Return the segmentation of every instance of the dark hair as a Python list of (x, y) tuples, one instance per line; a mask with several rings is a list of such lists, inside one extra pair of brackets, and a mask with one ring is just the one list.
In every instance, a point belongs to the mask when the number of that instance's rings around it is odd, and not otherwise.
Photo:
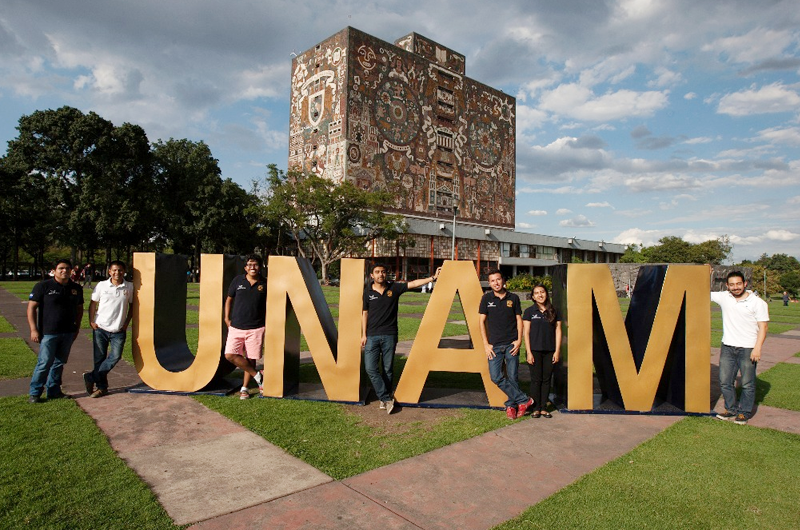
[[(546, 287), (542, 284), (535, 284), (531, 291), (531, 296), (533, 299), (533, 293), (536, 288), (542, 288), (545, 293), (545, 297), (544, 304), (545, 308), (543, 312), (545, 316), (549, 323), (554, 324), (556, 316), (555, 309), (550, 299), (549, 294)], [(538, 308), (538, 304), (535, 300), (534, 303)]]
[(495, 269), (490, 269), (487, 274), (487, 279), (491, 276), (496, 274), (500, 274), (503, 279), (505, 279), (505, 277), (502, 272), (498, 269), (494, 268)]
[(63, 263), (67, 264), (71, 270), (73, 266), (71, 260), (70, 260), (66, 258), (61, 258), (54, 262), (53, 266), (53, 270), (57, 268), (59, 264)]
[(740, 271), (736, 270), (738, 271), (733, 271), (729, 273), (726, 277), (726, 284), (733, 277), (737, 277), (741, 278), (742, 282), (746, 282), (744, 274)]
[(388, 271), (387, 267), (382, 263), (380, 262), (374, 262), (370, 267), (370, 274), (374, 273), (375, 268), (383, 268), (383, 269)]
[(112, 266), (116, 266), (126, 271), (127, 269), (126, 265), (123, 261), (119, 260), (114, 260), (109, 263), (108, 268), (110, 269)]
[(245, 261), (246, 263), (250, 261), (255, 261), (259, 264), (259, 268), (263, 267), (263, 261), (261, 256), (257, 254), (251, 254), (246, 257)]

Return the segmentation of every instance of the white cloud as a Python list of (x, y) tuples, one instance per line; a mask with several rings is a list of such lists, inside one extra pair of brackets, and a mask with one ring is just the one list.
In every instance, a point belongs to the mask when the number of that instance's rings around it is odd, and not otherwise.
[(638, 228), (630, 228), (622, 232), (611, 241), (614, 243), (628, 245), (634, 244), (636, 245), (651, 246), (657, 243), (660, 238), (664, 236), (663, 232), (659, 230), (645, 230)]
[(567, 83), (559, 86), (553, 90), (544, 93), (541, 98), (540, 108), (553, 113), (581, 120), (594, 121), (602, 121), (615, 120), (633, 117), (650, 117), (657, 111), (665, 108), (668, 102), (668, 91), (647, 91), (639, 92), (627, 89), (623, 89), (597, 96), (588, 88), (574, 83)]
[(759, 139), (769, 142), (794, 146), (800, 146), (800, 127), (774, 127), (759, 131), (758, 135)]
[(591, 227), (595, 224), (585, 216), (581, 214), (571, 219), (563, 220), (559, 222), (559, 225), (563, 227)]
[(765, 233), (764, 236), (767, 239), (775, 241), (793, 241), (800, 238), (800, 234), (795, 233), (782, 229), (777, 230), (770, 230)]
[(717, 111), (720, 114), (727, 114), (733, 116), (744, 116), (758, 114), (785, 112), (795, 112), (800, 104), (800, 96), (796, 91), (786, 88), (782, 83), (775, 83), (759, 88), (752, 87), (749, 89), (726, 95), (720, 99)]
[(545, 216), (547, 215), (547, 211), (545, 210), (529, 210), (526, 214), (533, 216)]
[(759, 27), (743, 35), (720, 38), (702, 47), (701, 50), (721, 53), (728, 57), (730, 61), (738, 63), (751, 63), (776, 57), (782, 54), (783, 50), (792, 45), (796, 40), (796, 36), (787, 30), (775, 30)]
[(694, 92), (688, 92), (682, 97), (687, 100), (692, 100), (696, 98), (697, 96), (698, 95)]
[(556, 215), (567, 215), (573, 212), (572, 211), (572, 210), (564, 208), (563, 208), (556, 210)]
[(710, 137), (696, 137), (694, 138), (690, 138), (684, 141), (683, 143), (691, 145), (709, 143), (714, 141), (714, 138)]
[(516, 225), (517, 228), (526, 229), (531, 229), (536, 227), (537, 225), (524, 222), (517, 222)]
[(594, 208), (609, 208), (613, 210), (614, 208), (609, 202), (605, 201), (603, 202), (592, 202), (588, 203), (584, 206)]
[(683, 82), (683, 76), (678, 72), (674, 72), (664, 67), (658, 66), (654, 71), (657, 76), (655, 80), (648, 82), (648, 87), (653, 88), (661, 88), (669, 86), (673, 86)]

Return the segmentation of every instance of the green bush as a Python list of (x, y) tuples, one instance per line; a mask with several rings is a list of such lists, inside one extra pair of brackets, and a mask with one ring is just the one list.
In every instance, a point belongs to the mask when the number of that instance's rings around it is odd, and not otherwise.
[(550, 293), (552, 289), (552, 279), (549, 275), (541, 277), (539, 276), (533, 276), (524, 273), (516, 276), (510, 279), (506, 282), (506, 288), (511, 291), (520, 292), (531, 292), (534, 286), (538, 284), (543, 284)]

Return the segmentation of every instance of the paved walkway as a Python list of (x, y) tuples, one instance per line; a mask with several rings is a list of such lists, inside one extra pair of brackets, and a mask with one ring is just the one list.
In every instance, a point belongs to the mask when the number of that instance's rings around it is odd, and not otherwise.
[[(86, 397), (81, 374), (92, 366), (90, 334), (87, 330), (75, 343), (64, 376), (64, 388), (95, 421), (118, 453), (151, 487), (176, 524), (199, 522), (194, 529), (237, 528), (322, 528), (350, 530), (364, 528), (485, 529), (513, 517), (592, 470), (625, 453), (677, 421), (681, 417), (574, 414), (554, 414), (554, 419), (526, 419), (495, 431), (338, 482), (187, 396), (130, 394), (123, 390), (140, 382), (133, 367), (122, 361), (110, 375), (111, 395), (98, 400)], [(800, 433), (800, 413), (760, 406), (750, 424)], [(800, 336), (769, 336), (758, 372), (789, 358), (800, 349)], [(0, 311), (29, 341), (24, 303), (0, 288)], [(28, 379), (0, 382), (0, 395), (27, 394)], [(244, 450), (255, 464), (246, 474), (248, 484), (242, 484), (241, 466), (230, 455)], [(503, 488), (507, 493), (501, 501), (485, 493)], [(511, 474), (519, 487), (511, 491), (504, 487)]]

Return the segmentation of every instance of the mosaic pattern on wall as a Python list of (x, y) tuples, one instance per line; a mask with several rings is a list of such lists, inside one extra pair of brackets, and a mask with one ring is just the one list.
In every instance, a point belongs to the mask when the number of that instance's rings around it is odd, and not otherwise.
[(458, 207), (459, 220), (514, 227), (515, 175), (515, 98), (464, 76), (464, 56), (413, 33), (398, 40), (398, 45), (393, 45), (352, 28), (347, 28), (293, 59), (289, 166), (317, 173), (338, 182), (346, 179), (365, 189), (389, 190), (396, 199), (386, 209), (420, 217), (452, 219), (454, 205)]

